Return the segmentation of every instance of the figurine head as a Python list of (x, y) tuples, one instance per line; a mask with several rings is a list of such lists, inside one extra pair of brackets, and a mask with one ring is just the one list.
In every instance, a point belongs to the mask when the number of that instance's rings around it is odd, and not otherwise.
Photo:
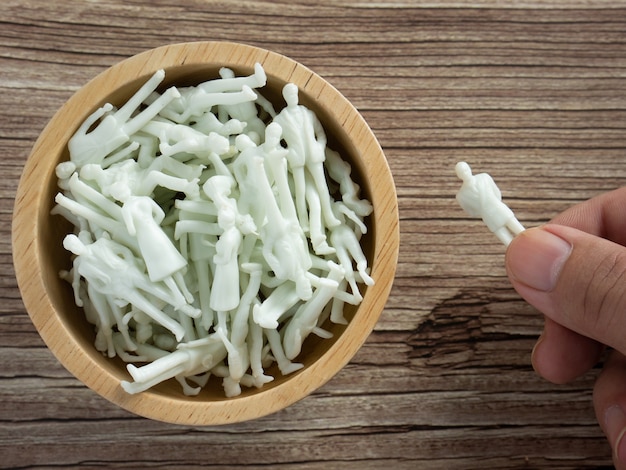
[(256, 143), (251, 139), (249, 135), (245, 134), (239, 134), (235, 139), (235, 145), (237, 149), (241, 152), (245, 150), (246, 149), (256, 147)]
[(461, 180), (466, 181), (472, 177), (472, 171), (469, 165), (465, 162), (460, 162), (456, 164), (455, 170), (457, 175)]
[(85, 245), (79, 238), (79, 237), (74, 234), (70, 234), (65, 237), (63, 241), (63, 245), (65, 249), (70, 251), (76, 255), (81, 255), (85, 253), (87, 249)]
[(292, 83), (288, 83), (283, 87), (283, 91), (282, 93), (285, 100), (288, 106), (293, 106), (298, 105), (298, 87)]
[(280, 145), (280, 140), (282, 136), (282, 127), (276, 122), (272, 122), (266, 127), (265, 138), (265, 142), (274, 147)]

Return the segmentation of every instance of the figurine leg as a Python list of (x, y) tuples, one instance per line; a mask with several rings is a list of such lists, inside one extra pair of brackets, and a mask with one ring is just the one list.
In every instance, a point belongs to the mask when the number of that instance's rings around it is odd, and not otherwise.
[(126, 104), (119, 109), (116, 113), (117, 118), (122, 122), (127, 122), (135, 112), (141, 105), (143, 101), (147, 99), (153, 91), (154, 92), (165, 76), (165, 72), (162, 70), (158, 70), (126, 103)]
[(493, 232), (502, 243), (506, 246), (508, 246), (512, 240), (513, 240), (514, 236), (509, 230), (507, 227), (503, 227)]
[(514, 235), (518, 235), (525, 230), (525, 227), (515, 218), (513, 218), (507, 222), (507, 227)]

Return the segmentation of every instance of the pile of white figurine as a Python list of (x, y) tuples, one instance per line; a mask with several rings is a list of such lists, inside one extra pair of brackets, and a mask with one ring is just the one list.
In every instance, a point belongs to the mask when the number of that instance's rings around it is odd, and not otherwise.
[(312, 333), (327, 338), (331, 334), (320, 326), (325, 322), (346, 323), (343, 305), (361, 303), (360, 283), (374, 284), (359, 239), (367, 231), (363, 219), (373, 211), (370, 202), (359, 197), (359, 186), (351, 179), (351, 167), (337, 152), (327, 147), (325, 133), (314, 113), (299, 103), (297, 86), (288, 83), (282, 91), (287, 106), (278, 111), (257, 91), (267, 83), (264, 70), (258, 63), (252, 76), (235, 77), (231, 69), (221, 69), (220, 77), (195, 86), (156, 92), (166, 73), (158, 71), (119, 110), (108, 103), (88, 117), (69, 142), (70, 160), (57, 165), (60, 191), (53, 212), (67, 218), (76, 229), (65, 237), (63, 246), (73, 254), (72, 269), (60, 274), (72, 284), (76, 305), (83, 307), (88, 321), (96, 327), (96, 348), (111, 357), (120, 356), (134, 381), (121, 383), (128, 393), (138, 393), (172, 377), (179, 381), (186, 395), (198, 394), (211, 375), (221, 377), (226, 396), (240, 395), (242, 386), (259, 387), (273, 379), (265, 370), (275, 362), (283, 375), (303, 367), (296, 360), (305, 339)]

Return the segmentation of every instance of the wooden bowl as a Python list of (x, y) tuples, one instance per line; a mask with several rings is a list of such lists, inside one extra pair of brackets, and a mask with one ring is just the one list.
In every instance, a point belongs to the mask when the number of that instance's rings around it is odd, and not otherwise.
[[(215, 425), (253, 419), (279, 410), (303, 398), (322, 385), (348, 363), (372, 331), (386, 303), (394, 277), (399, 247), (398, 209), (394, 183), (385, 157), (377, 140), (360, 114), (333, 86), (304, 66), (282, 55), (246, 45), (222, 42), (199, 42), (164, 46), (136, 55), (109, 68), (76, 92), (53, 117), (37, 140), (25, 166), (17, 193), (13, 217), (12, 236), (15, 270), (23, 300), (34, 325), (49, 348), (63, 365), (78, 379), (102, 396), (125, 409), (142, 416), (167, 422), (191, 425)], [(328, 325), (334, 338), (325, 340), (309, 337), (298, 359), (305, 367), (285, 377), (274, 369), (267, 369), (276, 379), (260, 389), (244, 389), (239, 397), (226, 398), (220, 384), (208, 387), (195, 397), (184, 396), (177, 382), (170, 380), (140, 394), (130, 395), (121, 389), (120, 380), (130, 380), (122, 360), (106, 358), (94, 348), (94, 328), (86, 320), (82, 309), (75, 306), (71, 287), (59, 277), (59, 271), (70, 268), (71, 258), (62, 245), (62, 238), (73, 229), (58, 216), (49, 215), (58, 189), (55, 166), (68, 158), (67, 142), (81, 123), (97, 108), (108, 102), (120, 106), (158, 69), (166, 69), (166, 85), (192, 85), (218, 76), (219, 67), (228, 66), (238, 75), (251, 74), (256, 62), (262, 63), (268, 77), (268, 84), (261, 92), (282, 109), (281, 88), (290, 81), (300, 88), (300, 102), (315, 112), (326, 129), (330, 145), (352, 164), (354, 178), (361, 185), (362, 195), (372, 202), (374, 211), (367, 221), (369, 231), (362, 241), (376, 284), (366, 288), (362, 304), (344, 311), (349, 325)]]

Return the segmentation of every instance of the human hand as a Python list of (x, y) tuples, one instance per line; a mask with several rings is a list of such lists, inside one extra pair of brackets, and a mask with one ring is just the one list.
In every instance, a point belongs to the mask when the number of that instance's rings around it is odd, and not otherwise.
[(527, 230), (515, 238), (507, 250), (506, 265), (508, 275), (514, 287), (523, 298), (546, 316), (544, 330), (533, 351), (533, 366), (540, 375), (554, 383), (564, 383), (572, 380), (586, 372), (598, 362), (606, 345), (613, 348), (594, 387), (594, 405), (596, 416), (613, 450), (614, 462), (617, 469), (626, 469), (626, 361), (626, 187), (602, 195), (568, 209), (545, 226)]

